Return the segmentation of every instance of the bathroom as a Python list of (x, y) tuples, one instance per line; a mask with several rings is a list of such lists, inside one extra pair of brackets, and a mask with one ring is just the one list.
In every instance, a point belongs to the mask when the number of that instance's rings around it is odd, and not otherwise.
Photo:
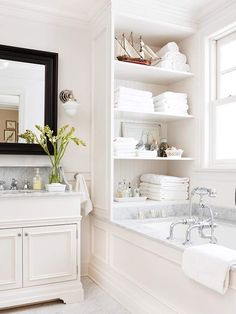
[(233, 314), (236, 310), (236, 200), (236, 161), (234, 110), (235, 100), (236, 0), (200, 0), (195, 2), (186, 0), (88, 0), (58, 1), (0, 0), (0, 223), (0, 312), (12, 314), (36, 313), (155, 314)]

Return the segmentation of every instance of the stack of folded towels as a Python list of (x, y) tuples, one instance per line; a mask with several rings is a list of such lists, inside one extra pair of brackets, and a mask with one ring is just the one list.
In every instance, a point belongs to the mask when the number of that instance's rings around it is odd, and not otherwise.
[(190, 69), (189, 65), (187, 64), (187, 60), (186, 56), (179, 51), (179, 49), (178, 45), (174, 42), (169, 42), (164, 46), (156, 53), (160, 59), (156, 66), (166, 69), (171, 70), (188, 72)]
[(136, 155), (136, 149), (137, 141), (133, 138), (118, 137), (114, 139), (113, 144), (114, 152), (114, 156), (121, 157), (135, 157)]
[(139, 90), (120, 86), (115, 90), (114, 97), (115, 108), (122, 110), (130, 111), (145, 112), (154, 112), (154, 108), (152, 96), (152, 93), (148, 91)]
[(153, 174), (145, 174), (140, 177), (141, 184), (140, 182), (140, 192), (142, 196), (146, 196), (148, 199), (161, 201), (162, 200), (188, 200), (189, 178), (184, 178), (178, 177), (168, 176)]
[(153, 96), (154, 106), (154, 110), (157, 112), (162, 112), (176, 114), (188, 114), (188, 109), (189, 107), (187, 101), (187, 94), (183, 93), (177, 93), (168, 91), (163, 93), (162, 93), (154, 97)]

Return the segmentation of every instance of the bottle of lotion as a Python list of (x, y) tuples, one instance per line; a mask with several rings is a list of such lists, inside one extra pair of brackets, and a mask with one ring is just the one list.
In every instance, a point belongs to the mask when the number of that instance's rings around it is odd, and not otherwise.
[(36, 168), (36, 173), (34, 178), (33, 179), (33, 190), (41, 190), (42, 188), (42, 180), (39, 172), (39, 168)]

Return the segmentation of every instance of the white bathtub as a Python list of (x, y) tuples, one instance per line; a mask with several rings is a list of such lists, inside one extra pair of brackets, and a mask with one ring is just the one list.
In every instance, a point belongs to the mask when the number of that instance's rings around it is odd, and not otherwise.
[[(171, 217), (169, 218), (152, 219), (138, 220), (122, 220), (118, 223), (129, 229), (136, 231), (145, 235), (149, 237), (155, 238), (161, 241), (163, 241), (172, 246), (173, 245), (181, 249), (184, 249), (183, 241), (184, 243), (186, 236), (187, 225), (176, 225), (174, 229), (174, 240), (166, 240), (169, 235), (170, 226), (172, 222), (175, 222), (183, 218), (177, 217)], [(236, 224), (227, 223), (220, 221), (216, 221), (217, 225), (215, 229), (215, 235), (218, 241), (218, 244), (225, 246), (232, 249), (236, 250)], [(191, 231), (191, 241), (192, 245), (202, 244), (205, 243), (209, 243), (209, 239), (203, 239), (199, 236), (197, 228)], [(211, 230), (204, 230), (204, 234), (209, 234)]]
[[(236, 314), (236, 271), (233, 266), (230, 276), (230, 287), (224, 296), (186, 277), (181, 269), (182, 254), (185, 247), (182, 243), (185, 239), (186, 226), (177, 226), (175, 232), (176, 239), (172, 241), (166, 239), (169, 234), (170, 223), (179, 219), (179, 217), (140, 220), (130, 219), (110, 222), (92, 217), (91, 221), (92, 237), (92, 249), (89, 273), (96, 281), (106, 285), (107, 290), (123, 302), (126, 300), (132, 309), (130, 313), (141, 314), (223, 314)], [(220, 244), (235, 249), (236, 235), (236, 225), (219, 222), (219, 226), (216, 230), (216, 235)], [(196, 231), (193, 234), (193, 243), (198, 244), (207, 241), (200, 239)]]

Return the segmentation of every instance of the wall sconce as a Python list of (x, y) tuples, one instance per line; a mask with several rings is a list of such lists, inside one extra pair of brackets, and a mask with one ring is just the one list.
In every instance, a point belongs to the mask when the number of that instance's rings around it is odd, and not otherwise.
[(74, 97), (72, 90), (62, 90), (60, 93), (59, 97), (62, 103), (63, 103), (63, 107), (66, 113), (70, 116), (75, 116), (77, 112), (80, 105)]

